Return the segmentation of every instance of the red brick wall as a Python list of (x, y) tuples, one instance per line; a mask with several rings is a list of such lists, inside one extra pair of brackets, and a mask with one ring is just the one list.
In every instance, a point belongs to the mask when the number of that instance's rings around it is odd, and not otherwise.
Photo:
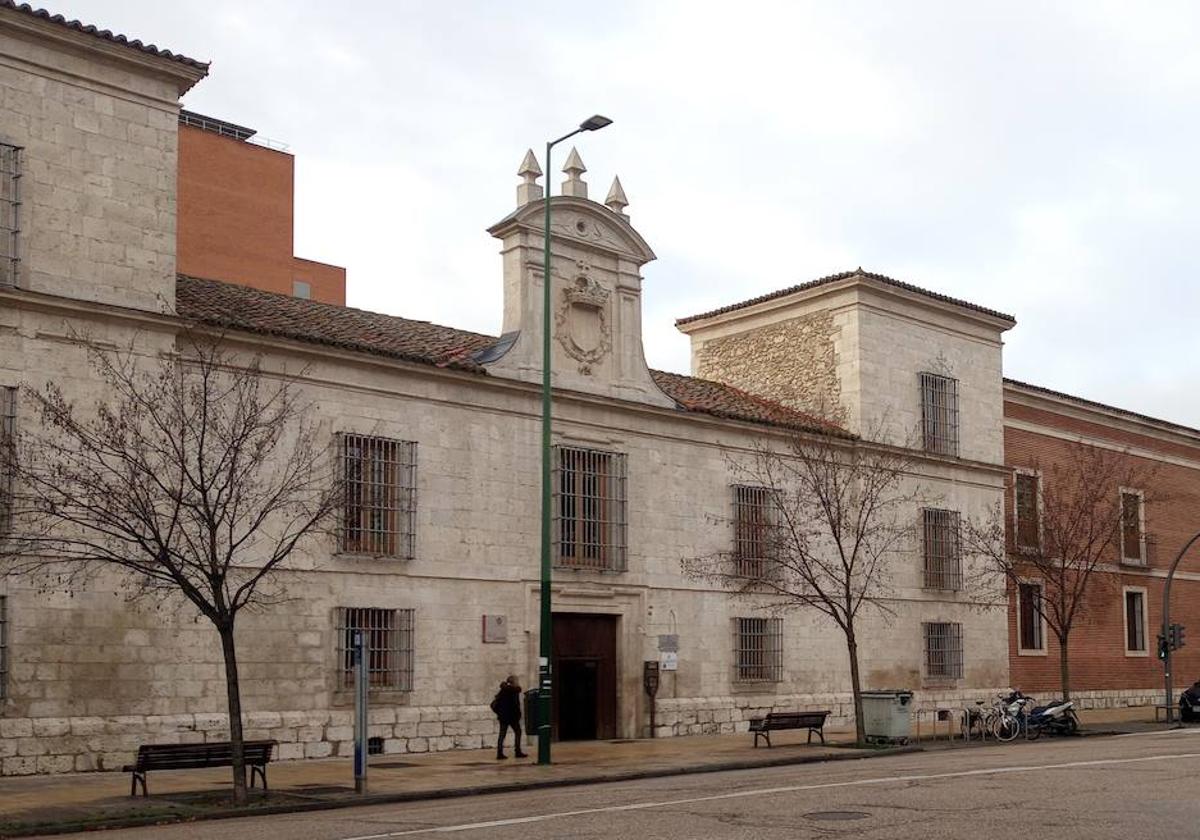
[(184, 274), (242, 284), (291, 296), (295, 279), (310, 283), (312, 300), (345, 305), (345, 269), (293, 257), (294, 159), (291, 155), (187, 125), (179, 125), (177, 269)]
[[(1093, 420), (1084, 420), (1054, 411), (1052, 405), (1035, 409), (1009, 400), (1005, 404), (1005, 418), (1038, 424), (1046, 433), (1005, 426), (1005, 457), (1008, 467), (1045, 467), (1066, 455), (1071, 443), (1047, 433), (1052, 431), (1106, 440), (1117, 445), (1149, 450), (1148, 457), (1124, 456), (1141, 467), (1153, 470), (1154, 488), (1141, 488), (1161, 498), (1146, 502), (1147, 568), (1107, 571), (1097, 578), (1097, 590), (1086, 613), (1076, 620), (1068, 643), (1073, 691), (1140, 689), (1162, 685), (1163, 667), (1156, 655), (1156, 638), (1161, 631), (1163, 578), (1177, 552), (1191, 535), (1200, 529), (1200, 467), (1169, 463), (1154, 456), (1184, 458), (1200, 464), (1200, 447), (1182, 438), (1165, 441), (1112, 426), (1101, 413), (1093, 413)], [(1200, 544), (1185, 556), (1172, 587), (1171, 619), (1188, 626), (1189, 643), (1174, 655), (1175, 686), (1187, 686), (1200, 678), (1200, 580), (1181, 578), (1179, 574), (1200, 576)], [(1045, 656), (1019, 654), (1016, 595), (1011, 592), (1009, 615), (1010, 670), (1013, 684), (1030, 693), (1047, 697), (1059, 691), (1059, 645), (1052, 632), (1046, 627)], [(1123, 585), (1146, 588), (1147, 656), (1126, 655)], [(1010, 479), (1006, 503), (1011, 522), (1013, 500)], [(1118, 547), (1114, 544), (1110, 565), (1118, 566)]]

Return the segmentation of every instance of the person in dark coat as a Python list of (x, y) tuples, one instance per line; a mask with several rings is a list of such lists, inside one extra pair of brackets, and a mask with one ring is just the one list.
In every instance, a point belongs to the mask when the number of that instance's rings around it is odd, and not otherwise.
[(509, 675), (507, 679), (501, 683), (491, 706), (499, 722), (499, 737), (497, 745), (497, 759), (505, 759), (504, 743), (509, 727), (514, 733), (515, 757), (520, 758), (527, 757), (521, 747), (522, 730), (521, 723), (521, 700), (522, 690), (515, 675)]

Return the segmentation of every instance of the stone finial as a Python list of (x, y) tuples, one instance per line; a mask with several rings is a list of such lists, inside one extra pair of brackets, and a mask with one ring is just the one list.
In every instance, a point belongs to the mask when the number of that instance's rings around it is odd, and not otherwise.
[(561, 194), (565, 196), (572, 196), (586, 199), (588, 195), (588, 187), (581, 177), (583, 173), (587, 171), (576, 149), (572, 147), (562, 170), (568, 177), (562, 184)]
[(605, 200), (605, 204), (609, 209), (622, 216), (627, 218), (627, 215), (624, 208), (628, 206), (628, 201), (618, 177), (614, 176), (612, 184)]
[(519, 207), (543, 198), (543, 187), (536, 181), (543, 173), (531, 148), (526, 153), (517, 174), (523, 178), (523, 183), (517, 186), (517, 202)]

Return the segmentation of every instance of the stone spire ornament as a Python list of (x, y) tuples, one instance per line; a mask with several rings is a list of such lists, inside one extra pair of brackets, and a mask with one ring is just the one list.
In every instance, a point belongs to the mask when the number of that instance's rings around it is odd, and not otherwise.
[(614, 176), (612, 184), (605, 200), (605, 205), (611, 210), (624, 218), (628, 218), (624, 208), (628, 206), (628, 201), (618, 176)]
[(533, 152), (530, 148), (524, 156), (517, 174), (523, 178), (523, 182), (517, 188), (517, 203), (520, 207), (543, 198), (543, 187), (536, 181), (543, 173)]
[(588, 187), (581, 177), (587, 170), (574, 146), (572, 148), (562, 170), (568, 177), (562, 184), (561, 194), (565, 196), (572, 196), (586, 199), (588, 195)]

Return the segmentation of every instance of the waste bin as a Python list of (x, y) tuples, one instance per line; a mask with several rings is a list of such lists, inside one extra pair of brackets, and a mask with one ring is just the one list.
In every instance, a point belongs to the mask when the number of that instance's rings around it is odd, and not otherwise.
[(524, 726), (527, 743), (537, 737), (538, 713), (538, 707), (539, 689), (529, 689), (524, 692)]
[(870, 743), (907, 743), (910, 737), (911, 725), (911, 708), (913, 692), (906, 690), (873, 690), (862, 692), (863, 719), (865, 738)]

